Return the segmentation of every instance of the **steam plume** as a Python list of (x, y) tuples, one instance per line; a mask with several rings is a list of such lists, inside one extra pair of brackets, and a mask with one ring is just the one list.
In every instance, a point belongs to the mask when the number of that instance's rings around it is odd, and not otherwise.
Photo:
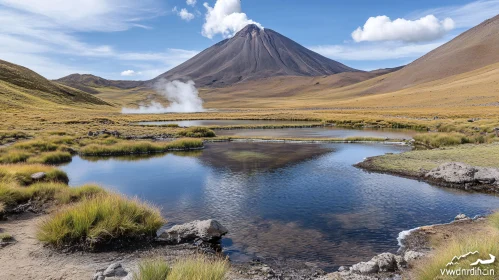
[(123, 108), (121, 113), (128, 114), (148, 114), (171, 113), (175, 112), (177, 113), (200, 112), (204, 111), (202, 98), (201, 99), (193, 81), (183, 82), (178, 80), (170, 81), (162, 80), (155, 85), (157, 93), (165, 97), (170, 103), (169, 107), (165, 107), (161, 104), (153, 101), (148, 105), (142, 105), (137, 108)]

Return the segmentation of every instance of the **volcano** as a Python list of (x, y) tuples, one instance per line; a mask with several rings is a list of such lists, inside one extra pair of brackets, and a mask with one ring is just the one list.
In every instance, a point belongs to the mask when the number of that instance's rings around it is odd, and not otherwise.
[(239, 31), (234, 37), (222, 41), (203, 51), (189, 60), (152, 80), (154, 82), (162, 78), (170, 80), (178, 79), (183, 80), (194, 80), (197, 86), (222, 87), (246, 81), (279, 76), (323, 76), (346, 72), (355, 72), (359, 71), (327, 58), (304, 47), (290, 39), (270, 29), (262, 29), (252, 23)]

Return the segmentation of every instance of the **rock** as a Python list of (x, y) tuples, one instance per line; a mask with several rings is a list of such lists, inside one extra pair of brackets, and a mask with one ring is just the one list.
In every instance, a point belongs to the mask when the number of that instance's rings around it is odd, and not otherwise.
[(105, 279), (104, 275), (103, 277), (103, 272), (101, 271), (99, 271), (95, 273), (92, 279), (94, 280), (98, 280)]
[(424, 253), (410, 250), (404, 253), (404, 259), (406, 262), (410, 262), (414, 260), (419, 259), (425, 256), (425, 254)]
[(393, 272), (397, 270), (398, 268), (396, 257), (394, 254), (390, 253), (383, 253), (378, 255), (371, 259), (371, 261), (377, 263), (380, 272)]
[(451, 163), (445, 163), (440, 166), (429, 171), (425, 176), (451, 183), (456, 183), (460, 184), (474, 182), (474, 174), (476, 173), (476, 169), (472, 166), (462, 163), (453, 162)]
[(91, 131), (89, 131), (87, 135), (91, 137), (95, 136), (93, 135), (95, 134)]
[(189, 242), (199, 239), (208, 242), (218, 242), (222, 237), (224, 235), (228, 233), (228, 230), (215, 220), (211, 219), (210, 220), (200, 221), (199, 220), (184, 224), (180, 225), (176, 225), (169, 229), (164, 231), (159, 235), (159, 239), (170, 243), (177, 244)]
[(448, 183), (459, 184), (469, 184), (474, 185), (485, 184), (490, 185), (494, 184), (499, 186), (499, 169), (495, 168), (480, 167), (476, 167), (468, 165), (463, 163), (458, 163), (455, 162), (451, 163), (445, 163), (436, 168), (433, 169), (426, 174), (425, 177), (429, 177), (434, 179), (441, 180)]
[(459, 220), (463, 220), (470, 219), (464, 214), (458, 214), (455, 218), (454, 220), (458, 221)]
[(341, 266), (338, 268), (338, 272), (348, 271), (349, 269), (349, 268), (345, 266)]
[(115, 263), (111, 264), (102, 274), (104, 277), (124, 277), (128, 275), (128, 272), (124, 270), (124, 269), (120, 263)]
[(39, 172), (35, 173), (31, 175), (31, 179), (36, 180), (41, 180), (45, 178), (46, 177), (46, 173), (44, 172)]
[(365, 262), (361, 262), (354, 265), (350, 268), (350, 271), (355, 273), (366, 274), (376, 273), (379, 271), (379, 267), (377, 262), (372, 260), (371, 261)]

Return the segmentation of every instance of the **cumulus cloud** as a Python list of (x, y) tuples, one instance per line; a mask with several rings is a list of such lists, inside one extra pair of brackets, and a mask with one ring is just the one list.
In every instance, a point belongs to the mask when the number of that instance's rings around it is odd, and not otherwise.
[(441, 38), (455, 27), (454, 21), (450, 18), (446, 18), (440, 21), (433, 15), (428, 15), (417, 20), (413, 20), (413, 21), (400, 18), (392, 21), (389, 17), (385, 16), (370, 17), (366, 22), (363, 27), (359, 27), (352, 33), (352, 37), (356, 42), (369, 41), (393, 41), (416, 42), (430, 41)]
[(126, 70), (122, 72), (121, 71), (121, 76), (134, 76), (143, 74), (141, 72), (137, 72), (133, 70)]
[(207, 10), (205, 18), (205, 22), (202, 29), (202, 35), (208, 38), (212, 39), (215, 35), (220, 34), (225, 38), (229, 38), (249, 24), (254, 24), (263, 29), (262, 25), (248, 18), (246, 14), (242, 12), (241, 4), (241, 0), (217, 0), (213, 8), (208, 3), (204, 3), (204, 6)]
[(175, 12), (181, 19), (186, 21), (188, 22), (195, 18), (194, 14), (191, 13), (186, 10), (188, 9), (183, 8), (179, 10), (178, 9), (177, 7), (174, 7), (173, 12)]
[(194, 7), (196, 5), (197, 1), (195, 0), (186, 0), (186, 4)]

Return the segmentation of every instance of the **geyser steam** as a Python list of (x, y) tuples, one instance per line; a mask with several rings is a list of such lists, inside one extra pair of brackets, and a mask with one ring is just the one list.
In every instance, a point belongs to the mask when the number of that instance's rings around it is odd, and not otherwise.
[(199, 96), (198, 90), (196, 89), (194, 81), (183, 82), (178, 80), (170, 81), (162, 80), (155, 85), (157, 93), (166, 98), (170, 103), (169, 107), (165, 107), (161, 104), (153, 101), (148, 105), (140, 105), (138, 109), (130, 108), (123, 108), (121, 113), (128, 114), (147, 114), (170, 113), (174, 112), (179, 113), (200, 112), (204, 111), (203, 106), (203, 101)]

